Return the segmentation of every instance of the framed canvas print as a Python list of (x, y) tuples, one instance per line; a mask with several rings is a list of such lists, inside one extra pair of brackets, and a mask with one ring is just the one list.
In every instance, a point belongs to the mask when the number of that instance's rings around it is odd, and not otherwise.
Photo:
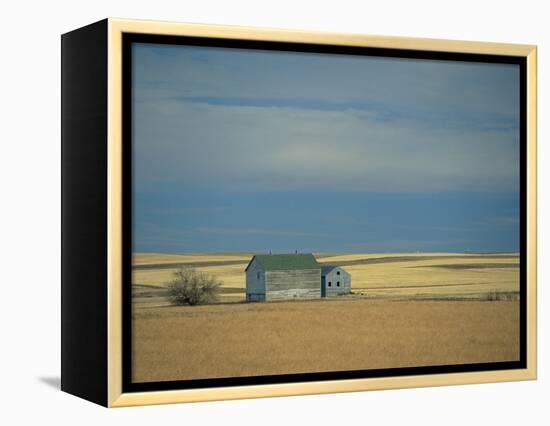
[(62, 35), (62, 390), (106, 406), (118, 406), (533, 379), (536, 375), (536, 47), (523, 45), (341, 34), (110, 19)]

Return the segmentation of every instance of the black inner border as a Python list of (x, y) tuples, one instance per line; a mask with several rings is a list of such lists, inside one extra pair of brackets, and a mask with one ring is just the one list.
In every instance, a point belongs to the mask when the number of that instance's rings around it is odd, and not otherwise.
[[(122, 330), (123, 392), (134, 392), (270, 384), (399, 376), (486, 371), (513, 369), (526, 369), (527, 363), (527, 160), (527, 59), (523, 57), (410, 50), (297, 43), (196, 37), (153, 35), (124, 33), (122, 47), (122, 125), (123, 171), (122, 194), (123, 208), (122, 245), (123, 273)], [(132, 43), (144, 43), (249, 49), (369, 56), (450, 61), (460, 61), (519, 65), (520, 69), (520, 232), (520, 356), (519, 361), (505, 362), (429, 366), (297, 374), (185, 380), (138, 383), (132, 383), (132, 304), (131, 300), (132, 222), (132, 133)]]

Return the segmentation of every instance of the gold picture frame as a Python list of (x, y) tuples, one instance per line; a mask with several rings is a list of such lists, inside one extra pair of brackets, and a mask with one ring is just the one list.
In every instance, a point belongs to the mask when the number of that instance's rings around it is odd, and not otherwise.
[[(86, 40), (99, 38), (106, 65), (105, 74), (106, 119), (104, 129), (106, 141), (103, 157), (105, 161), (105, 240), (97, 244), (105, 244), (106, 261), (101, 264), (106, 280), (105, 286), (93, 287), (93, 296), (71, 292), (76, 280), (67, 264), (79, 261), (64, 256), (63, 299), (67, 308), (64, 313), (65, 328), (63, 332), (65, 368), (62, 375), (62, 389), (110, 407), (298, 395), (494, 382), (536, 379), (536, 303), (537, 231), (536, 180), (537, 158), (536, 146), (537, 130), (537, 46), (528, 45), (331, 33), (245, 27), (131, 20), (110, 18), (81, 30), (77, 30), (64, 36), (64, 54), (66, 67), (63, 83), (67, 91), (63, 101), (67, 106), (71, 105), (71, 84), (82, 84), (75, 75), (76, 69), (70, 65), (84, 54)], [(123, 391), (123, 250), (123, 125), (123, 34), (157, 35), (174, 37), (178, 36), (352, 47), (360, 47), (468, 54), (501, 55), (522, 58), (526, 61), (526, 209), (526, 295), (526, 368), (503, 370), (480, 371), (284, 383), (130, 392)], [(105, 315), (105, 329), (100, 330), (97, 339), (104, 339), (104, 344), (90, 357), (97, 358), (105, 357), (105, 364), (98, 373), (90, 371), (86, 375), (82, 371), (93, 368), (83, 360), (81, 365), (77, 358), (91, 348), (80, 348), (76, 335), (92, 328), (93, 324), (77, 325), (75, 313), (84, 303), (101, 299), (100, 315)], [(93, 382), (95, 373), (101, 377), (94, 386), (101, 390), (89, 390), (77, 380)], [(64, 191), (63, 195), (69, 216), (73, 203), (70, 194)], [(71, 124), (67, 118), (66, 143), (72, 141)], [(63, 227), (64, 234), (69, 241), (73, 230)], [(65, 174), (66, 181), (79, 171), (69, 170)], [(77, 40), (81, 33), (84, 41)], [(71, 147), (66, 147), (68, 157)]]

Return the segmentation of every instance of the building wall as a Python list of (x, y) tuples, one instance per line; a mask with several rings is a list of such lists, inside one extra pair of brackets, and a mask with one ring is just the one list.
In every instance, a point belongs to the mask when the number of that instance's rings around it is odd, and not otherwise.
[[(323, 285), (325, 286), (326, 293), (325, 293), (327, 297), (332, 296), (343, 294), (349, 294), (351, 291), (351, 275), (342, 269), (340, 268), (335, 268), (328, 273), (323, 281)], [(329, 281), (332, 284), (329, 288)], [(338, 287), (338, 281), (341, 284)], [(340, 275), (337, 273), (340, 272)]]
[(262, 301), (266, 300), (265, 295), (265, 273), (255, 258), (250, 265), (246, 272), (246, 297), (247, 301)]
[(278, 300), (293, 299), (297, 298), (302, 299), (315, 299), (321, 297), (320, 280), (321, 282), (321, 274), (320, 269), (306, 270), (266, 271), (266, 278), (265, 282), (266, 290), (266, 300)]

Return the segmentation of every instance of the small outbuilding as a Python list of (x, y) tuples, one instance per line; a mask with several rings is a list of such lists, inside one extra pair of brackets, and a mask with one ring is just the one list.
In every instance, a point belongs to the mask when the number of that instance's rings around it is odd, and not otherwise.
[(324, 265), (321, 269), (321, 297), (327, 297), (347, 294), (351, 293), (351, 275), (339, 266), (331, 265)]

